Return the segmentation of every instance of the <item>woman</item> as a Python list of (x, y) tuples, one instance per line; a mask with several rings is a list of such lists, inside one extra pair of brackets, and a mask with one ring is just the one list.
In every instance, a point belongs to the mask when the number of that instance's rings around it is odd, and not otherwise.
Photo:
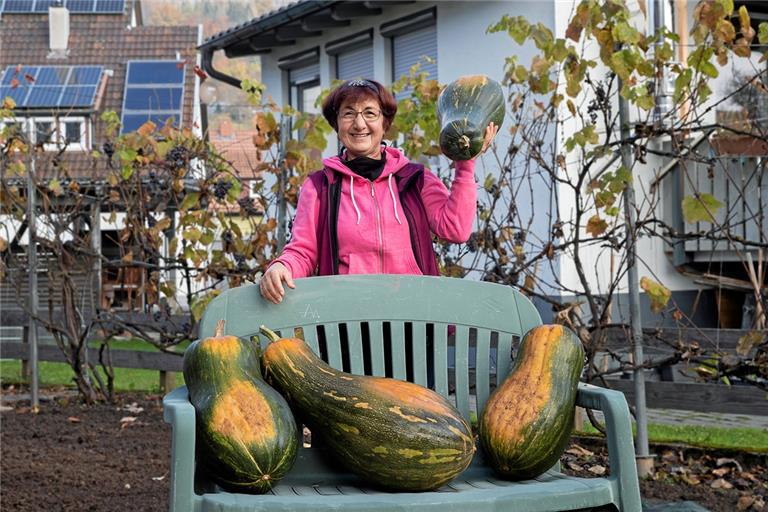
[[(339, 155), (324, 160), (324, 169), (311, 174), (302, 186), (290, 241), (282, 253), (268, 268), (260, 282), (262, 296), (276, 304), (281, 302), (285, 293), (283, 284), (295, 289), (293, 279), (312, 275), (384, 273), (438, 275), (431, 233), (442, 239), (458, 243), (466, 241), (472, 232), (475, 217), (476, 189), (473, 160), (455, 162), (455, 176), (449, 192), (440, 179), (419, 164), (410, 163), (400, 151), (386, 146), (382, 141), (396, 114), (397, 104), (393, 95), (377, 82), (370, 80), (353, 80), (343, 84), (330, 93), (323, 103), (323, 115), (337, 133), (343, 148)], [(491, 123), (486, 132), (484, 151), (496, 135), (497, 128)]]

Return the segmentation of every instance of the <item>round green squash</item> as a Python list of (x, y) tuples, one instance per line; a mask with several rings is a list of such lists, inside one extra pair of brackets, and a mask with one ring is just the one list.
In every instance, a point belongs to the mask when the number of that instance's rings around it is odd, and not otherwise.
[(484, 75), (470, 75), (461, 77), (447, 85), (440, 94), (437, 101), (437, 114), (440, 127), (439, 145), (443, 154), (451, 160), (470, 160), (481, 152), (487, 127), (491, 121), (499, 128), (503, 125), (505, 113), (505, 99), (501, 84)]
[(479, 426), (480, 443), (490, 465), (503, 477), (514, 480), (522, 480), (536, 477), (550, 468), (556, 463), (568, 444), (573, 424), (577, 389), (584, 362), (584, 352), (581, 342), (571, 330), (561, 325), (543, 325), (530, 330), (522, 340), (517, 358), (511, 372), (490, 397), (481, 415)]
[(450, 481), (469, 466), (476, 450), (470, 427), (460, 414), (444, 397), (429, 389), (409, 382), (388, 378), (355, 375), (336, 370), (317, 357), (302, 339), (280, 339), (272, 332), (262, 327), (262, 332), (272, 341), (264, 351), (262, 357), (265, 375), (286, 397), (298, 415), (311, 430), (313, 445), (318, 444), (338, 462), (373, 485), (397, 491), (422, 491), (435, 489)]
[(186, 350), (183, 362), (183, 372), (190, 399), (196, 412), (198, 461), (215, 482), (223, 486), (256, 493), (265, 493), (293, 466), (298, 450), (298, 429), (291, 410), (285, 399), (261, 378), (258, 345), (232, 336), (223, 336), (224, 322), (220, 320), (214, 336), (193, 342)]

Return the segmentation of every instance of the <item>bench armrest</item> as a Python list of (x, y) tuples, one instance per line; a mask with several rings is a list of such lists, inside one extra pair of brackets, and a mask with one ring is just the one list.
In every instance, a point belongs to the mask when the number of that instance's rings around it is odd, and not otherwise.
[(189, 399), (186, 385), (174, 390), (164, 397), (163, 401), (164, 415), (164, 420), (172, 425), (172, 437), (170, 479), (170, 512), (185, 512), (193, 510), (193, 483), (195, 463), (195, 410)]
[(611, 478), (617, 481), (620, 494), (619, 499), (622, 510), (641, 510), (641, 504), (634, 449), (631, 419), (626, 399), (623, 393), (583, 383), (579, 383), (576, 405), (586, 408), (598, 410), (603, 412), (607, 437)]

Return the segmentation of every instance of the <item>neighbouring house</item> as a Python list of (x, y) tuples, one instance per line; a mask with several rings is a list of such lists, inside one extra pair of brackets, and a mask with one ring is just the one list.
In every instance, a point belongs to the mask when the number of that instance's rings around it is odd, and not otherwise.
[[(195, 48), (202, 40), (202, 26), (143, 26), (140, 0), (0, 0), (0, 98), (11, 97), (15, 103), (15, 119), (0, 119), (3, 124), (13, 122), (32, 144), (49, 155), (64, 149), (59, 156), (56, 172), (86, 189), (98, 190), (107, 176), (106, 158), (92, 158), (92, 152), (110, 153), (106, 147), (106, 124), (101, 118), (102, 112), (115, 111), (122, 125), (121, 134), (133, 131), (149, 120), (161, 126), (170, 118), (176, 127), (190, 129), (200, 136), (202, 132), (199, 95), (200, 78), (193, 70), (198, 63)], [(146, 279), (146, 270), (136, 267), (111, 270), (98, 267), (81, 279), (93, 279), (92, 293), (80, 299), (92, 309), (99, 306), (139, 310), (146, 304), (142, 285)], [(115, 219), (101, 212), (96, 223), (102, 234), (93, 242), (107, 260), (119, 260), (122, 256), (118, 236), (122, 221), (119, 213)], [(7, 282), (1, 283), (3, 316), (20, 309), (15, 295), (27, 296), (25, 280), (21, 280), (22, 290), (15, 289)], [(23, 254), (28, 244), (24, 224), (15, 226), (10, 236), (16, 250)], [(55, 255), (40, 254), (40, 304), (46, 302), (46, 259)], [(36, 179), (45, 179), (54, 169), (38, 165)]]
[(242, 181), (244, 194), (254, 199), (258, 199), (259, 195), (254, 188), (254, 184), (261, 181), (263, 171), (260, 166), (262, 162), (260, 153), (254, 143), (254, 138), (258, 132), (254, 129), (247, 130), (235, 128), (231, 120), (224, 118), (216, 127), (209, 130), (208, 135), (209, 140), (219, 154), (229, 163), (234, 174)]
[[(419, 61), (431, 77), (445, 84), (462, 75), (484, 73), (501, 81), (506, 58), (514, 54), (526, 66), (538, 50), (530, 43), (518, 47), (505, 33), (487, 34), (486, 29), (506, 15), (524, 17), (532, 24), (540, 22), (562, 38), (577, 3), (550, 0), (490, 1), (378, 1), (298, 0), (208, 38), (199, 48), (204, 69), (214, 78), (239, 87), (242, 77), (232, 77), (214, 68), (213, 55), (220, 51), (230, 58), (258, 55), (261, 59), (262, 81), (278, 104), (289, 104), (300, 111), (317, 112), (315, 100), (322, 89), (331, 86), (334, 80), (368, 76), (389, 85)], [(682, 311), (701, 327), (740, 327), (751, 322), (749, 310), (752, 297), (735, 245), (692, 241), (672, 246), (659, 239), (639, 241), (639, 259), (654, 271), (654, 277), (668, 286)], [(768, 225), (764, 205), (760, 215), (747, 218), (744, 212), (755, 208), (761, 199), (768, 205), (768, 182), (765, 171), (765, 157), (742, 156), (721, 160), (719, 166), (742, 166), (744, 184), (751, 183), (749, 199), (737, 199), (732, 193), (724, 211), (740, 210), (744, 238), (763, 244), (768, 240), (764, 226)], [(661, 216), (687, 233), (696, 233), (701, 226), (684, 224), (679, 200), (683, 191), (675, 189), (680, 161), (648, 154), (647, 163), (637, 166), (638, 186), (662, 188)], [(648, 16), (643, 16), (638, 2), (628, 2), (637, 24), (651, 30), (663, 25), (677, 34), (689, 33), (695, 1), (655, 0), (647, 3)], [(542, 281), (559, 281), (566, 290), (581, 288), (572, 262), (562, 258), (549, 267), (537, 269)], [(529, 194), (516, 204), (523, 218), (544, 201), (548, 209), (559, 194), (549, 194), (550, 184), (531, 181)], [(581, 255), (590, 271), (594, 268), (593, 284), (603, 282), (613, 269), (604, 256), (588, 251)], [(618, 291), (614, 316), (620, 322), (628, 310), (626, 281)], [(562, 146), (569, 128), (566, 124), (562, 133), (551, 130), (543, 137), (542, 144)], [(764, 2), (735, 2), (749, 7), (755, 27), (767, 9)], [(644, 323), (656, 325), (661, 319), (651, 312), (646, 295), (641, 296)], [(545, 217), (536, 218), (530, 230), (546, 238), (551, 224)], [(669, 89), (657, 93), (657, 109), (659, 116), (669, 111)], [(478, 182), (483, 183), (484, 173), (493, 171), (493, 165), (487, 157), (478, 166)], [(726, 177), (718, 177), (710, 186), (727, 194)], [(688, 55), (685, 42), (676, 48), (676, 58), (684, 62)], [(566, 213), (573, 206), (561, 198), (556, 207)], [(502, 130), (497, 146), (506, 147), (509, 137)], [(544, 305), (539, 309), (545, 319), (551, 318), (551, 311)], [(328, 154), (336, 150), (335, 140), (330, 140)], [(723, 70), (721, 81), (733, 74), (728, 70)], [(748, 249), (757, 258), (754, 245)], [(755, 52), (755, 66), (761, 54)], [(438, 160), (431, 165), (446, 165)], [(664, 170), (663, 179), (655, 179)]]

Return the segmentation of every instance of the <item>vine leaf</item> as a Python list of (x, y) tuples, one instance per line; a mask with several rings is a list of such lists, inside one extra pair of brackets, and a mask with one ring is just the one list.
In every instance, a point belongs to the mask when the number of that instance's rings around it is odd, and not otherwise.
[(763, 340), (764, 335), (758, 330), (754, 330), (749, 332), (743, 336), (739, 338), (736, 349), (737, 354), (741, 356), (747, 356), (751, 349), (756, 346), (760, 344)]
[(667, 305), (671, 297), (671, 291), (661, 284), (646, 277), (642, 277), (639, 284), (649, 297), (651, 310), (655, 313), (661, 313)]
[(596, 237), (602, 234), (606, 231), (608, 226), (607, 222), (599, 217), (599, 215), (594, 215), (587, 221), (586, 232)]
[(683, 215), (686, 222), (690, 223), (701, 222), (706, 222), (715, 223), (714, 215), (724, 204), (718, 200), (714, 196), (704, 193), (693, 196), (687, 196), (683, 199), (682, 204)]

